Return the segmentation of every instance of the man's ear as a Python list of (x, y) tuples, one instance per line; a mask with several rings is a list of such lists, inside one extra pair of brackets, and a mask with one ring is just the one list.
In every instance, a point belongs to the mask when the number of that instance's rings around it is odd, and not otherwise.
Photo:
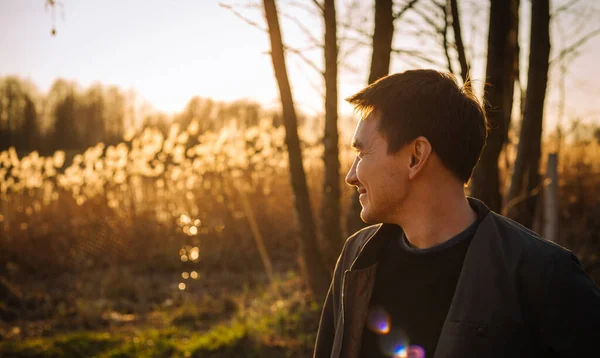
[(414, 179), (417, 175), (423, 171), (431, 155), (433, 150), (431, 144), (427, 138), (420, 136), (413, 140), (409, 145), (410, 149), (410, 159), (408, 170), (409, 179)]

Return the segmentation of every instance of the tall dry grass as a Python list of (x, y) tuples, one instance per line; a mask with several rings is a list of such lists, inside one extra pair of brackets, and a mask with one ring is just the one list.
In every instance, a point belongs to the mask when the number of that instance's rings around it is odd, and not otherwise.
[[(70, 159), (62, 150), (44, 158), (35, 151), (20, 159), (13, 148), (0, 154), (0, 271), (12, 266), (29, 273), (51, 274), (131, 263), (141, 270), (179, 270), (186, 267), (210, 270), (221, 269), (244, 272), (262, 268), (260, 253), (256, 246), (247, 216), (251, 210), (276, 269), (292, 269), (296, 267), (296, 228), (284, 140), (284, 128), (272, 126), (270, 119), (263, 119), (254, 127), (240, 127), (233, 121), (217, 132), (199, 133), (199, 122), (192, 122), (186, 129), (173, 124), (165, 137), (158, 129), (148, 128), (139, 133), (129, 132), (121, 144), (106, 147), (101, 143)], [(592, 140), (563, 144), (559, 161), (559, 188), (561, 244), (573, 249), (591, 266), (598, 259), (600, 207), (600, 152), (598, 143)], [(313, 127), (304, 126), (300, 131), (303, 145), (304, 164), (314, 210), (319, 205), (322, 174), (322, 147)], [(352, 129), (350, 123), (342, 126), (341, 152), (342, 176), (350, 164), (353, 154), (347, 145)], [(347, 202), (351, 188), (344, 192), (343, 203)], [(249, 198), (250, 208), (244, 206), (243, 197)], [(509, 165), (504, 165), (503, 171), (508, 178)], [(320, 240), (324, 248), (331, 249), (326, 241)]]
[[(247, 197), (268, 249), (278, 265), (295, 266), (296, 234), (284, 141), (284, 128), (272, 126), (266, 118), (255, 127), (241, 128), (232, 121), (218, 132), (198, 133), (198, 122), (193, 122), (185, 129), (173, 124), (165, 137), (155, 128), (146, 128), (140, 134), (128, 133), (121, 144), (106, 147), (101, 143), (75, 156), (67, 164), (65, 152), (57, 151), (50, 157), (42, 157), (35, 151), (20, 159), (14, 149), (0, 153), (0, 194), (2, 201), (0, 212), (0, 259), (28, 272), (55, 273), (122, 263), (131, 263), (156, 270), (180, 267), (182, 262), (208, 268), (249, 269), (260, 264), (240, 192)], [(322, 149), (318, 143), (318, 137), (302, 129), (304, 163), (314, 207), (318, 204), (320, 190)]]

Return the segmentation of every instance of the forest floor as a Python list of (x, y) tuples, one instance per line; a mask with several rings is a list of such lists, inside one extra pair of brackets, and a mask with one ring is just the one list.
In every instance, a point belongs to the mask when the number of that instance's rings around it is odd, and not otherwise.
[[(10, 287), (11, 293), (5, 292), (0, 308), (0, 357), (294, 357), (311, 356), (321, 307), (304, 288), (301, 279), (292, 271), (278, 275), (274, 282), (269, 282), (263, 273), (224, 273), (209, 276), (201, 272), (185, 273), (176, 272), (138, 273), (131, 269), (123, 268), (62, 275), (58, 278), (23, 281), (18, 285), (6, 283)], [(13, 276), (10, 282), (17, 282)]]

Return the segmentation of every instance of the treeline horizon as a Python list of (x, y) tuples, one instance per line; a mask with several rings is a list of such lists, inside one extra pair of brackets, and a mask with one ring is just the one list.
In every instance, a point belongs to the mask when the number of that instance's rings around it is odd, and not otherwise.
[[(127, 131), (132, 130), (137, 131), (146, 127), (156, 127), (166, 136), (171, 125), (177, 123), (184, 129), (194, 120), (198, 123), (200, 132), (217, 131), (232, 120), (242, 127), (258, 125), (260, 118), (269, 117), (274, 127), (282, 125), (280, 113), (275, 110), (265, 108), (258, 102), (246, 99), (235, 100), (228, 102), (195, 96), (190, 99), (181, 111), (171, 114), (167, 114), (153, 108), (147, 103), (140, 104), (135, 92), (131, 90), (126, 91), (115, 85), (108, 85), (98, 82), (84, 88), (76, 82), (58, 78), (46, 93), (40, 92), (32, 82), (16, 76), (0, 76), (0, 152), (13, 147), (19, 152), (29, 152), (35, 150), (46, 156), (57, 150), (80, 151), (102, 142), (107, 145), (114, 145), (123, 141)], [(307, 116), (301, 116), (303, 124)]]

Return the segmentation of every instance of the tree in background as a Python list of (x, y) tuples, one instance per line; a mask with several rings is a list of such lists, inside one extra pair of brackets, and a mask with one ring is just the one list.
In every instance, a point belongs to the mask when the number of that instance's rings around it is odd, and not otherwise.
[(317, 244), (316, 233), (308, 191), (297, 130), (297, 119), (291, 89), (288, 78), (282, 39), (276, 5), (274, 0), (263, 0), (264, 11), (269, 30), (269, 35), (271, 47), (271, 55), (275, 76), (278, 84), (282, 108), (282, 116), (286, 134), (285, 139), (288, 153), (291, 185), (293, 190), (296, 215), (300, 231), (300, 237), (299, 244), (306, 274), (307, 284), (316, 295), (325, 295), (329, 287), (330, 275), (325, 267)]
[[(465, 83), (469, 77), (469, 63), (466, 54), (462, 36), (460, 16), (459, 13), (458, 0), (448, 0), (448, 5), (451, 9), (452, 27), (454, 35), (456, 45), (456, 49), (461, 69), (461, 76), (463, 80), (463, 83)], [(517, 8), (518, 11), (518, 5)]]
[(532, 227), (536, 205), (537, 193), (540, 183), (539, 167), (541, 152), (541, 140), (543, 124), (544, 105), (548, 80), (548, 75), (550, 55), (550, 11), (549, 0), (532, 0), (531, 14), (532, 12), (529, 64), (526, 96), (523, 117), (519, 139), (517, 155), (514, 166), (508, 197), (508, 202), (505, 209), (510, 217), (528, 227)]
[[(395, 15), (393, 11), (393, 0), (382, 0), (380, 1), (375, 1), (374, 8), (375, 15), (374, 28), (372, 39), (372, 52), (368, 83), (368, 85), (383, 77), (388, 75), (390, 67), (394, 30), (394, 21), (400, 18), (419, 1), (417, 0), (411, 0)], [(360, 219), (361, 205), (358, 199), (359, 197), (358, 192), (354, 190), (351, 197), (348, 211), (346, 217), (346, 231), (349, 236), (367, 225)]]
[(503, 206), (499, 173), (498, 161), (507, 139), (510, 125), (515, 82), (518, 69), (518, 18), (519, 0), (492, 0), (490, 8), (487, 61), (484, 91), (484, 104), (490, 127), (486, 144), (473, 174), (471, 181), (470, 195), (482, 200), (493, 210), (499, 212)]
[(40, 126), (38, 113), (34, 99), (33, 86), (15, 77), (7, 77), (0, 80), (0, 151), (13, 146), (20, 151), (29, 150), (35, 147), (40, 135)]
[(322, 9), (324, 21), (324, 49), (325, 69), (324, 73), (325, 83), (325, 123), (323, 143), (324, 147), (324, 176), (321, 209), (321, 233), (325, 240), (334, 246), (336, 254), (341, 248), (344, 242), (341, 231), (340, 174), (340, 166), (338, 142), (338, 90), (337, 86), (338, 76), (338, 53), (336, 12), (334, 0), (325, 0), (323, 6), (319, 5)]
[(78, 106), (77, 117), (81, 119), (75, 123), (78, 127), (78, 133), (82, 134), (81, 142), (83, 147), (89, 147), (94, 145), (99, 142), (103, 141), (106, 129), (106, 104), (104, 96), (104, 90), (102, 86), (97, 84), (89, 88), (81, 97)]

